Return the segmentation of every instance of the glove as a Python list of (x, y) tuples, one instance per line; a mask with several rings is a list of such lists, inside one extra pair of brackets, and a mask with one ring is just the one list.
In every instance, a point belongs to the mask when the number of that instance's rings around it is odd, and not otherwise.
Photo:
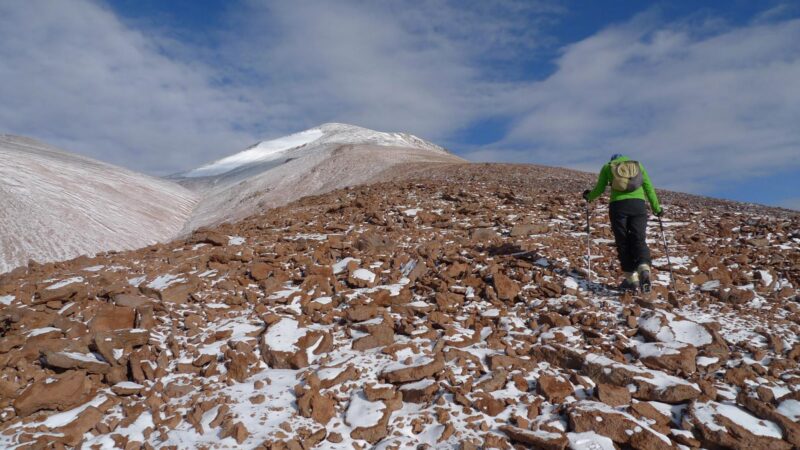
[(591, 191), (587, 189), (583, 192), (582, 196), (584, 200), (589, 201), (589, 195)]
[(660, 218), (661, 217), (662, 217), (664, 213), (664, 209), (662, 208), (660, 208), (656, 213), (655, 211), (655, 215)]

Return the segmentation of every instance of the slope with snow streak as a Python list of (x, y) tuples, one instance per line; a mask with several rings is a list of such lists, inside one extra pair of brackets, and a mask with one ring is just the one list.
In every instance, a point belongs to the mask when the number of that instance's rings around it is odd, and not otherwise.
[(451, 163), (464, 161), (443, 148), (412, 135), (404, 133), (386, 133), (346, 124), (330, 123), (274, 140), (261, 142), (244, 151), (172, 177), (177, 182), (199, 193), (203, 196), (183, 232), (188, 232), (199, 227), (240, 219), (272, 207), (279, 206), (304, 196), (322, 194), (338, 188), (357, 185), (369, 181), (378, 174), (395, 165), (407, 163)]
[(206, 177), (224, 174), (245, 165), (279, 159), (287, 151), (315, 141), (325, 134), (321, 129), (311, 129), (273, 140), (261, 142), (241, 152), (186, 172), (183, 176), (189, 178)]
[(63, 152), (30, 139), (0, 134), (0, 261), (0, 274), (32, 260), (39, 262), (55, 261), (108, 250), (133, 249), (175, 237), (189, 216), (196, 202), (196, 195), (175, 183), (139, 174), (87, 158)]

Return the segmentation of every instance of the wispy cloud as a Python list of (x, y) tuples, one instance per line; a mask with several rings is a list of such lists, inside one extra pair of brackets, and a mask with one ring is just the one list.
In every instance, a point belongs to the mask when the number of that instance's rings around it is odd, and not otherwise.
[(211, 150), (231, 152), (253, 141), (253, 136), (240, 130), (256, 112), (254, 103), (237, 97), (231, 89), (223, 90), (214, 85), (212, 74), (207, 67), (165, 57), (159, 49), (160, 39), (124, 26), (110, 10), (94, 2), (79, 0), (67, 2), (34, 0), (23, 2), (0, 2), (0, 124), (2, 131), (34, 136), (68, 149), (110, 162), (151, 172), (168, 172), (200, 161), (193, 161)]
[(775, 169), (800, 169), (800, 130), (797, 126), (800, 106), (800, 20), (790, 20), (723, 29), (685, 23), (663, 24), (655, 14), (644, 14), (625, 24), (608, 28), (584, 40), (564, 48), (555, 73), (545, 80), (520, 87), (516, 94), (514, 127), (498, 146), (530, 149), (522, 160), (576, 165), (588, 162), (602, 162), (611, 152), (627, 152), (657, 168), (663, 186), (703, 192), (722, 179), (758, 176)]
[(531, 52), (547, 39), (536, 25), (562, 12), (544, 1), (462, 2), (439, 0), (418, 0), (402, 6), (390, 1), (361, 2), (356, 0), (279, 2), (245, 1), (227, 18), (225, 30), (208, 30), (214, 45), (207, 47), (168, 38), (160, 27), (125, 23), (100, 2), (81, 0), (66, 3), (53, 0), (33, 0), (29, 2), (3, 2), (0, 7), (0, 130), (34, 136), (71, 150), (147, 172), (164, 173), (184, 169), (240, 149), (257, 139), (288, 133), (326, 121), (343, 121), (380, 129), (409, 131), (440, 141), (485, 113), (500, 88), (488, 62)]
[(452, 132), (484, 114), (503, 86), (494, 78), (492, 61), (529, 55), (547, 39), (538, 26), (560, 13), (561, 9), (542, 2), (516, 0), (503, 2), (420, 0), (400, 4), (388, 1), (367, 2), (343, 0), (335, 2), (252, 2), (232, 20), (231, 28), (238, 31), (223, 40), (224, 55), (239, 73), (258, 74), (244, 83), (256, 83), (272, 106), (289, 113), (270, 118), (279, 127), (284, 124), (294, 130), (300, 121), (308, 125), (331, 120), (345, 121), (379, 129), (401, 129), (434, 139), (446, 139)]
[(553, 74), (539, 80), (525, 71), (552, 62), (541, 59), (557, 43), (547, 31), (569, 14), (553, 2), (421, 0), (409, 2), (348, 0), (279, 2), (243, 1), (223, 22), (225, 29), (207, 31), (211, 39), (182, 41), (167, 38), (160, 29), (124, 22), (104, 5), (91, 0), (0, 2), (0, 131), (29, 135), (103, 160), (152, 173), (167, 173), (196, 166), (240, 149), (258, 139), (280, 135), (328, 121), (344, 121), (379, 129), (408, 131), (439, 142), (452, 144), (467, 126), (486, 121), (508, 122), (508, 129), (494, 145), (453, 147), (475, 160), (517, 161), (595, 169), (611, 152), (625, 152), (644, 160), (661, 186), (704, 193), (719, 180), (754, 177), (775, 169), (800, 171), (800, 82), (800, 22), (788, 8), (774, 8), (753, 18), (751, 23), (732, 27), (719, 20), (666, 21), (652, 10), (561, 48)]

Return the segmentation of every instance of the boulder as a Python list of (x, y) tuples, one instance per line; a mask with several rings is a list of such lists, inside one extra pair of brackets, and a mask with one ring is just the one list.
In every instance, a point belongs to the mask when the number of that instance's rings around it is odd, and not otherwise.
[(574, 389), (571, 383), (567, 380), (559, 377), (548, 375), (541, 375), (537, 381), (537, 391), (547, 399), (550, 403), (562, 403), (566, 397), (574, 394)]
[(421, 380), (432, 376), (444, 369), (444, 361), (439, 357), (432, 358), (423, 356), (418, 358), (409, 365), (398, 363), (391, 364), (385, 368), (380, 374), (380, 378), (390, 383), (406, 383)]
[(24, 390), (20, 394), (12, 403), (17, 415), (22, 418), (40, 410), (57, 410), (62, 411), (73, 408), (88, 401), (94, 395), (95, 389), (84, 370), (74, 370), (35, 381)]
[(502, 425), (499, 430), (507, 435), (512, 442), (529, 446), (532, 448), (544, 450), (564, 450), (569, 443), (565, 435), (561, 433), (552, 432), (541, 430), (529, 430), (507, 425)]
[(633, 365), (620, 363), (603, 356), (589, 353), (585, 357), (581, 371), (597, 383), (605, 383), (623, 387), (632, 385), (637, 389), (631, 394), (635, 398), (641, 400), (651, 400), (674, 404), (696, 399), (701, 393), (698, 386), (683, 379), (655, 370), (641, 368)]
[(628, 405), (631, 401), (631, 394), (627, 387), (617, 386), (600, 382), (596, 387), (596, 394), (598, 399), (602, 402), (612, 407)]
[(270, 325), (263, 334), (260, 342), (262, 358), (270, 367), (278, 369), (299, 369), (309, 366), (309, 354), (318, 355), (330, 350), (332, 346), (332, 339), (329, 333), (305, 328), (300, 326), (297, 320), (288, 317), (284, 317)]
[(568, 410), (568, 416), (570, 427), (574, 432), (593, 432), (609, 438), (617, 444), (623, 446), (628, 446), (637, 450), (673, 450), (677, 448), (668, 437), (652, 429), (646, 422), (638, 420), (629, 414), (614, 409), (603, 403), (584, 400), (572, 404)]
[(693, 402), (687, 412), (689, 421), (695, 428), (705, 448), (728, 448), (736, 450), (768, 449), (783, 450), (791, 450), (793, 445), (783, 440), (783, 432), (779, 425), (771, 421), (761, 419), (752, 415), (738, 406), (711, 401), (709, 402)]
[(122, 306), (116, 306), (108, 304), (103, 304), (94, 312), (94, 316), (89, 324), (89, 328), (92, 333), (135, 328), (136, 312), (134, 308)]
[(439, 390), (439, 385), (436, 381), (429, 379), (424, 379), (419, 381), (402, 385), (399, 389), (404, 402), (415, 403), (426, 403), (432, 401), (434, 397)]
[(493, 285), (499, 299), (509, 301), (514, 300), (519, 294), (521, 290), (517, 282), (505, 275), (498, 272), (493, 275)]
[(48, 352), (44, 353), (44, 359), (46, 364), (51, 367), (61, 369), (85, 369), (88, 373), (103, 374), (108, 372), (111, 366), (105, 361), (101, 360), (94, 353), (84, 353), (63, 351), (57, 352)]
[(688, 343), (674, 342), (655, 342), (638, 344), (633, 348), (636, 355), (643, 364), (649, 368), (659, 370), (665, 370), (669, 372), (689, 375), (696, 371), (696, 360), (698, 352), (696, 348)]

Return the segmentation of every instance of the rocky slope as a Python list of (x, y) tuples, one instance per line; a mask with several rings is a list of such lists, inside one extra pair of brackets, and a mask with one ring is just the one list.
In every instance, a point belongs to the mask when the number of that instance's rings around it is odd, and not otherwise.
[(32, 259), (42, 262), (69, 259), (82, 254), (93, 254), (100, 251), (131, 249), (174, 238), (182, 229), (196, 202), (196, 194), (174, 183), (140, 174), (73, 154), (66, 153), (30, 139), (0, 134), (0, 274), (25, 263)]
[(593, 210), (593, 281), (585, 270), (585, 212), (577, 194), (592, 180), (585, 174), (531, 166), (449, 164), (423, 169), (418, 166), (392, 169), (391, 181), (306, 198), (233, 224), (197, 231), (186, 239), (134, 251), (21, 268), (0, 278), (0, 447), (41, 448), (47, 445), (90, 448), (414, 448), (673, 449), (684, 448), (787, 449), (800, 447), (800, 303), (800, 220), (797, 213), (664, 193), (669, 210), (665, 224), (673, 258), (677, 292), (669, 293), (667, 268), (654, 226), (650, 231), (657, 275), (654, 295), (647, 299), (616, 295), (605, 286), (616, 283), (614, 253), (604, 205)]

